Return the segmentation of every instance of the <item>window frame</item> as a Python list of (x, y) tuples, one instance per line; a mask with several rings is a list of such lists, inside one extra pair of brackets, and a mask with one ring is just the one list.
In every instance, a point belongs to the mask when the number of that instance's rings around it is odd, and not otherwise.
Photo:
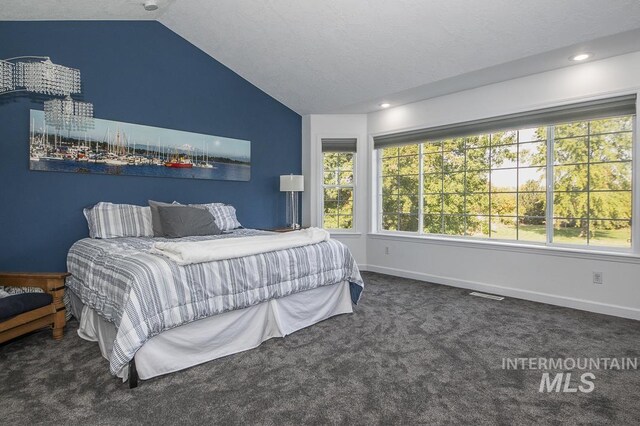
[[(637, 157), (640, 152), (637, 146), (639, 138), (637, 134), (640, 115), (636, 109), (631, 122), (631, 204), (631, 242), (630, 247), (621, 247), (601, 245), (573, 244), (553, 241), (553, 228), (554, 168), (559, 165), (554, 164), (555, 127), (566, 123), (551, 124), (544, 126), (547, 130), (546, 147), (547, 151), (545, 164), (546, 194), (545, 220), (546, 224), (546, 238), (544, 242), (459, 235), (453, 235), (429, 233), (424, 232), (424, 196), (423, 143), (419, 143), (419, 182), (420, 200), (418, 214), (419, 223), (417, 232), (411, 231), (387, 230), (383, 228), (383, 217), (382, 170), (383, 149), (377, 149), (371, 144), (373, 158), (372, 189), (371, 193), (375, 201), (371, 204), (375, 207), (374, 222), (372, 229), (374, 235), (415, 239), (427, 239), (435, 241), (458, 243), (472, 242), (487, 246), (495, 245), (504, 247), (544, 249), (577, 253), (596, 253), (629, 256), (635, 258), (640, 256), (640, 225), (633, 226), (639, 223), (638, 218), (640, 214), (640, 200), (639, 195), (640, 187), (640, 173), (637, 172), (639, 163)], [(613, 114), (605, 117), (578, 121), (587, 121), (618, 117), (623, 115)], [(497, 129), (492, 132), (520, 129)]]
[(351, 186), (343, 185), (324, 185), (324, 178), (325, 171), (324, 166), (324, 152), (320, 151), (319, 171), (320, 183), (319, 187), (320, 191), (319, 212), (319, 226), (324, 228), (324, 204), (325, 200), (324, 193), (325, 188), (332, 188), (336, 189), (347, 188), (351, 189), (353, 193), (352, 210), (352, 228), (325, 228), (331, 233), (339, 233), (352, 234), (357, 232), (357, 217), (356, 213), (357, 205), (357, 151), (346, 151), (341, 153), (352, 155), (353, 178)]

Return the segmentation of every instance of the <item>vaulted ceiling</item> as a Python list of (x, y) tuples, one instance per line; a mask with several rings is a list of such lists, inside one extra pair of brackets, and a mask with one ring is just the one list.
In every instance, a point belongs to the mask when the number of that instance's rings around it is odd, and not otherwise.
[(640, 50), (640, 2), (636, 0), (489, 0), (397, 0), (158, 0), (160, 8), (153, 12), (144, 11), (141, 0), (54, 0), (2, 0), (0, 20), (119, 19), (125, 20), (156, 19), (267, 93), (299, 113), (355, 113), (376, 110), (382, 100), (397, 105), (525, 75), (571, 65), (567, 58), (575, 52), (587, 50), (593, 53), (593, 60)]

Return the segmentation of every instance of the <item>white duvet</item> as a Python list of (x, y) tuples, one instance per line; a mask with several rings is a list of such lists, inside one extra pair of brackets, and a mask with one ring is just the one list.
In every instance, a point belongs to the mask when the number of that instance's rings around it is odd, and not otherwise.
[(242, 257), (291, 248), (315, 244), (328, 240), (330, 236), (326, 230), (319, 228), (309, 228), (302, 230), (276, 234), (191, 242), (160, 242), (154, 243), (151, 253), (167, 257), (181, 265), (185, 265), (222, 260)]

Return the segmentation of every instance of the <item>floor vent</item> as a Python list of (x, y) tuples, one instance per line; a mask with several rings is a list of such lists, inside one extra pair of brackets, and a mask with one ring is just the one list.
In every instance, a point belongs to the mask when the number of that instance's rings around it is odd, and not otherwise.
[(470, 295), (471, 295), (488, 299), (496, 300), (500, 301), (505, 299), (503, 298), (505, 297), (488, 294), (477, 292), (471, 292)]

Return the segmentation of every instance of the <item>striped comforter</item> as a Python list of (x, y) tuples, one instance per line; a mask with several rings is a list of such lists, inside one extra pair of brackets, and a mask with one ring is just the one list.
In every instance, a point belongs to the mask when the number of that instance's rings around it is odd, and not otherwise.
[[(72, 245), (67, 258), (67, 268), (72, 275), (66, 285), (87, 305), (108, 321), (114, 323), (118, 330), (110, 358), (110, 371), (115, 375), (133, 358), (137, 350), (150, 338), (166, 330), (200, 319), (232, 310), (245, 308), (272, 299), (323, 286), (345, 281), (350, 281), (353, 302), (357, 303), (363, 284), (358, 268), (346, 246), (334, 239), (316, 244), (238, 258), (181, 266), (167, 258), (149, 253), (153, 243), (165, 239), (135, 237), (107, 239), (83, 239)], [(220, 236), (190, 237), (172, 241), (199, 241), (215, 238), (229, 238), (265, 234), (264, 231), (241, 229)]]

